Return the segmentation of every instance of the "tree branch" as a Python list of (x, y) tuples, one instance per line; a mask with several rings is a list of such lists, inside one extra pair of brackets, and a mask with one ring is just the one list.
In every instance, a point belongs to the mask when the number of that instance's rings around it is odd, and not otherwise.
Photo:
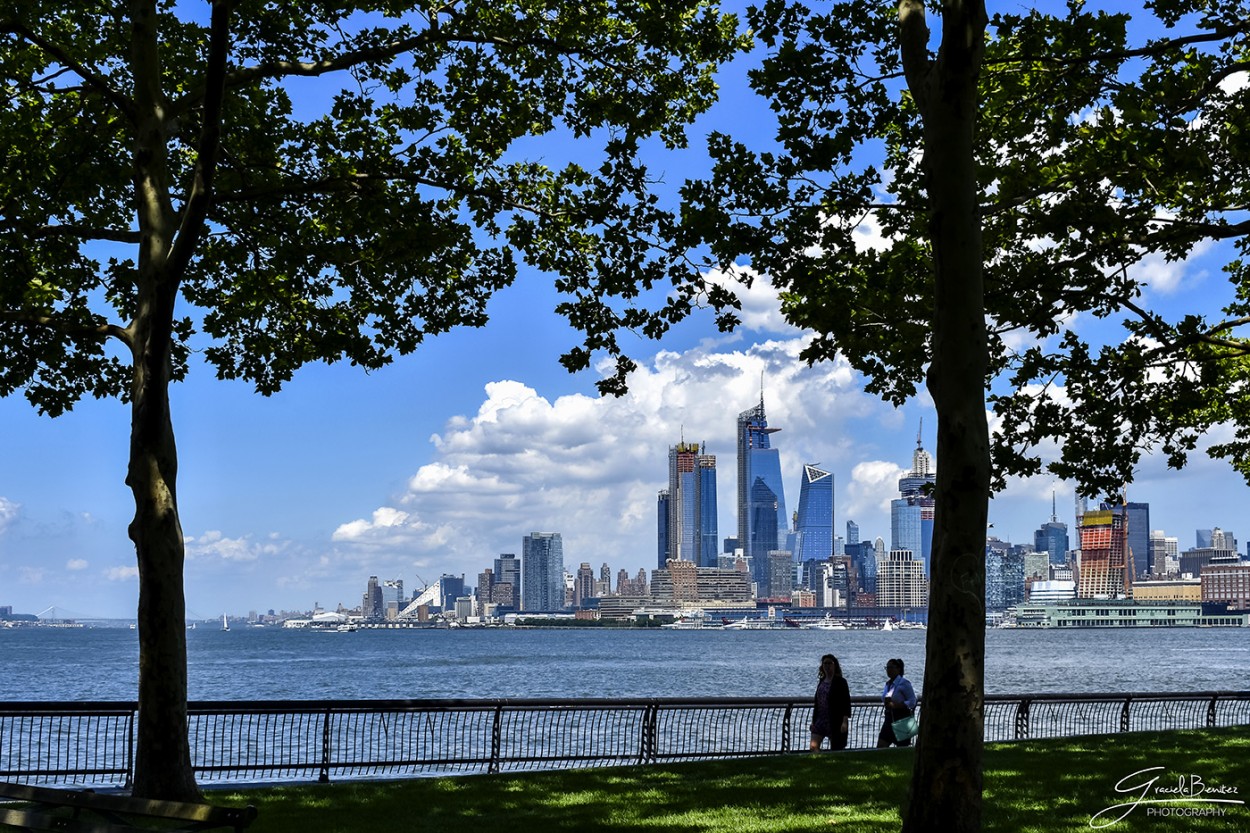
[(928, 100), (928, 74), (930, 65), (928, 47), (930, 33), (926, 23), (924, 4), (923, 0), (899, 0), (900, 51), (905, 76), (909, 90), (923, 113), (927, 110)]
[[(63, 224), (39, 226), (21, 233), (28, 239), (35, 240), (63, 237), (75, 237), (85, 240), (93, 240), (129, 243), (139, 243), (142, 238), (138, 231)], [(16, 224), (0, 224), (0, 228), (17, 232)]]
[(211, 17), (209, 52), (205, 84), (206, 94), (202, 127), (193, 182), (183, 212), (183, 216), (169, 259), (170, 274), (177, 280), (181, 279), (203, 232), (208, 210), (212, 201), (212, 190), (220, 141), (227, 61), (229, 53), (230, 0), (213, 0)]
[(93, 89), (97, 91), (116, 106), (133, 122), (136, 117), (136, 109), (133, 101), (111, 86), (107, 78), (74, 59), (66, 49), (40, 36), (16, 20), (0, 20), (0, 33), (9, 33), (17, 35), (46, 52), (60, 64), (74, 71)]
[(41, 327), (54, 330), (73, 337), (103, 340), (112, 337), (120, 340), (129, 347), (133, 347), (133, 337), (130, 329), (114, 324), (106, 323), (95, 326), (85, 326), (77, 324), (70, 325), (53, 315), (45, 315), (6, 310), (0, 310), (0, 321), (28, 327)]

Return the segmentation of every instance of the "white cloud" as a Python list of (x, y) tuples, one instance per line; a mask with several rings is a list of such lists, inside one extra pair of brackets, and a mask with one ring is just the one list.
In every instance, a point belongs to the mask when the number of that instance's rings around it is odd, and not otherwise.
[[(799, 472), (803, 463), (818, 463), (837, 472), (849, 470), (864, 450), (852, 440), (852, 423), (866, 422), (876, 430), (901, 426), (902, 415), (863, 392), (858, 375), (842, 360), (809, 367), (798, 356), (809, 338), (786, 326), (787, 334), (746, 347), (709, 341), (684, 353), (660, 352), (631, 375), (629, 393), (617, 399), (574, 394), (552, 398), (521, 382), (507, 379), (488, 383), (476, 413), (453, 416), (431, 440), (434, 456), (407, 479), (405, 488), (367, 516), (343, 522), (333, 531), (330, 562), (356, 560), (384, 570), (419, 565), (473, 577), (501, 552), (519, 552), (523, 535), (537, 531), (562, 533), (568, 565), (609, 563), (613, 570), (655, 566), (657, 492), (667, 485), (667, 449), (681, 439), (705, 444), (707, 453), (717, 455), (720, 538), (735, 535), (736, 415), (760, 401), (762, 376), (769, 424), (783, 430), (773, 438), (781, 454), (788, 510), (797, 509)], [(879, 527), (879, 498), (863, 502), (865, 524)], [(761, 307), (752, 320), (760, 328), (786, 325)], [(864, 489), (852, 482), (852, 497)]]
[(217, 559), (223, 561), (241, 562), (254, 561), (266, 555), (273, 555), (286, 551), (288, 544), (271, 534), (267, 540), (257, 541), (251, 534), (236, 538), (228, 538), (221, 531), (209, 530), (197, 537), (186, 537), (184, 541), (187, 560), (200, 560)]
[[(706, 274), (706, 280), (710, 283), (728, 288), (738, 299), (741, 305), (739, 331), (796, 335), (802, 331), (787, 322), (781, 312), (779, 292), (763, 274), (748, 266), (735, 266), (728, 270), (716, 269)], [(751, 286), (747, 287), (743, 280), (750, 280)]]
[(1230, 75), (1222, 80), (1218, 86), (1225, 94), (1231, 95), (1241, 91), (1250, 85), (1250, 72), (1244, 71), (1240, 71)]
[(16, 520), (19, 514), (20, 505), (4, 497), (0, 496), (0, 534), (3, 534), (7, 527)]
[(1206, 270), (1195, 270), (1190, 262), (1206, 253), (1215, 243), (1207, 239), (1196, 245), (1188, 257), (1182, 260), (1169, 261), (1163, 253), (1151, 252), (1129, 269), (1129, 275), (1135, 280), (1157, 294), (1168, 296), (1173, 295), (1206, 277)]
[(126, 566), (124, 567), (115, 567), (108, 569), (105, 573), (105, 578), (110, 581), (128, 581), (137, 579), (138, 575), (138, 570), (137, 566)]
[(69, 571), (79, 571), (87, 569), (89, 567), (89, 563), (84, 559), (71, 559), (65, 564), (65, 569)]
[(851, 471), (851, 482), (848, 488), (850, 499), (849, 514), (852, 518), (869, 516), (875, 512), (889, 512), (890, 501), (898, 496), (898, 481), (909, 470), (894, 463), (882, 461), (869, 461), (856, 464)]
[(44, 569), (27, 566), (22, 566), (18, 568), (19, 582), (27, 584), (39, 584), (43, 582), (45, 575)]

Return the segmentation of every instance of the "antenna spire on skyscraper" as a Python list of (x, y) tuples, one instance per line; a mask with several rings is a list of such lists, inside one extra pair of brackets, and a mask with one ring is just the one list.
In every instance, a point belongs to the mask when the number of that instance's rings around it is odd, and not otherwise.
[(920, 418), (917, 436), (917, 449), (923, 448), (922, 447), (923, 415)]
[(1056, 499), (1055, 491), (1052, 489), (1052, 515), (1051, 522), (1053, 523), (1057, 522)]

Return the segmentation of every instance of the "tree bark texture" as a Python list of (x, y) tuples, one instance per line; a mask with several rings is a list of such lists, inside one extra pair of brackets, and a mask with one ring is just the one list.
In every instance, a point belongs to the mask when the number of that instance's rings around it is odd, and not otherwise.
[(985, 540), (990, 488), (990, 455), (985, 403), (985, 381), (988, 362), (982, 275), (983, 258), (978, 189), (973, 148), (978, 102), (977, 87), (986, 23), (985, 3), (948, 0), (943, 7), (941, 44), (936, 61), (928, 60), (922, 2), (905, 2), (901, 5), (902, 43), (908, 83), (920, 108), (924, 126), (924, 158), (934, 272), (933, 353), (926, 383), (935, 403), (938, 423), (934, 537), (921, 726), (908, 802), (903, 815), (903, 833), (972, 833), (981, 830), (985, 621)]

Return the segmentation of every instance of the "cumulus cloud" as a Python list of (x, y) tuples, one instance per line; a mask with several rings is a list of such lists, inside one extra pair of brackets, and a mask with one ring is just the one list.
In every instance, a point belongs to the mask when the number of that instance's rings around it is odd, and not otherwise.
[(108, 569), (105, 573), (105, 578), (110, 581), (129, 581), (137, 579), (138, 575), (138, 570), (137, 566), (125, 566), (123, 567), (115, 567)]
[(89, 567), (89, 563), (84, 559), (71, 559), (65, 564), (65, 569), (69, 571), (81, 571), (86, 569)]
[(908, 469), (895, 463), (883, 461), (868, 461), (856, 464), (851, 471), (851, 481), (848, 487), (850, 502), (848, 510), (851, 519), (869, 517), (876, 513), (888, 513), (891, 500), (898, 497), (898, 480), (907, 473)]
[(1207, 252), (1216, 244), (1212, 241), (1206, 240), (1196, 245), (1188, 257), (1182, 260), (1168, 260), (1164, 254), (1156, 252), (1149, 253), (1129, 270), (1130, 276), (1153, 292), (1165, 296), (1174, 295), (1206, 277), (1206, 271), (1194, 268), (1193, 261)]
[(209, 560), (213, 559), (230, 562), (239, 562), (254, 561), (266, 555), (273, 555), (286, 551), (288, 544), (272, 534), (267, 539), (257, 540), (251, 535), (234, 538), (226, 537), (221, 531), (209, 530), (197, 537), (186, 537), (184, 541), (187, 560)]
[[(501, 552), (519, 552), (523, 535), (537, 531), (562, 533), (569, 566), (585, 561), (631, 571), (656, 564), (656, 493), (667, 486), (667, 450), (680, 440), (704, 444), (706, 453), (717, 456), (720, 538), (736, 534), (736, 415), (761, 401), (761, 378), (769, 424), (782, 430), (772, 438), (781, 455), (788, 509), (797, 509), (801, 465), (815, 462), (836, 472), (849, 470), (865, 449), (851, 439), (853, 422), (898, 428), (903, 417), (862, 390), (862, 381), (843, 360), (809, 367), (798, 357), (809, 337), (762, 313), (754, 320), (759, 327), (781, 327), (783, 332), (749, 346), (709, 341), (682, 354), (662, 350), (630, 376), (630, 392), (617, 399), (576, 394), (551, 397), (520, 381), (504, 379), (488, 383), (476, 412), (452, 417), (431, 440), (435, 454), (406, 480), (406, 487), (368, 516), (344, 521), (333, 531), (331, 562), (368, 556), (370, 564), (427, 565), (472, 577)], [(880, 512), (880, 497), (858, 501), (868, 516)], [(864, 485), (852, 479), (851, 495), (864, 491)]]

